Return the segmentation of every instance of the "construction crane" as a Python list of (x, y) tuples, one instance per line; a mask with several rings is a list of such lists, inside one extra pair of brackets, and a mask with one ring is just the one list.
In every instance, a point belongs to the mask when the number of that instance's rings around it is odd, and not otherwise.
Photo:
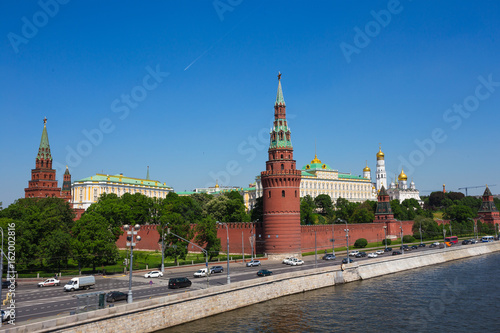
[(468, 196), (468, 189), (476, 188), (480, 188), (496, 186), (497, 185), (484, 185), (482, 186), (473, 186), (458, 188), (458, 190), (466, 189), (465, 190), (465, 196)]

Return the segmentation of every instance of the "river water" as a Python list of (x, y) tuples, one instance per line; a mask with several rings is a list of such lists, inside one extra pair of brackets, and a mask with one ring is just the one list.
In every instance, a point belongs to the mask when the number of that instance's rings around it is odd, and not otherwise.
[(500, 332), (500, 253), (494, 253), (379, 277), (297, 294), (261, 303), (160, 331), (164, 333), (190, 332), (386, 332), (476, 332), (482, 330), (490, 332)]

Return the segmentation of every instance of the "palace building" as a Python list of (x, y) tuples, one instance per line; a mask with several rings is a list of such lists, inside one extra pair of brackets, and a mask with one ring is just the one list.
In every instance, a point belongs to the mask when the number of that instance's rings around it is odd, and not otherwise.
[(75, 181), (72, 187), (73, 191), (72, 201), (75, 208), (87, 209), (93, 203), (97, 202), (101, 194), (106, 193), (113, 193), (120, 197), (126, 193), (134, 194), (139, 193), (149, 197), (161, 198), (165, 198), (173, 189), (165, 184), (157, 180), (153, 180), (149, 179), (149, 166), (146, 179), (127, 177), (122, 174), (115, 175), (99, 174)]

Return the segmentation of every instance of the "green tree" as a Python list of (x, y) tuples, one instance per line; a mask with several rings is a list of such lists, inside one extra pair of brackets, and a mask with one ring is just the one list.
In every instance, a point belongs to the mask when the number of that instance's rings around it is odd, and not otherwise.
[(218, 256), (221, 249), (221, 244), (220, 240), (217, 235), (216, 221), (211, 217), (207, 217), (199, 221), (195, 229), (196, 235), (195, 242), (201, 246), (205, 245), (204, 249), (208, 252), (210, 261), (214, 257)]
[(349, 219), (350, 223), (370, 223), (374, 221), (375, 216), (369, 203), (365, 202), (355, 208), (353, 213), (350, 217)]
[(347, 221), (351, 217), (354, 212), (355, 208), (360, 204), (358, 204), (350, 202), (346, 199), (341, 197), (339, 197), (336, 202), (336, 209), (335, 214), (337, 218), (342, 219)]
[(354, 246), (356, 248), (364, 248), (366, 247), (368, 243), (366, 239), (364, 238), (360, 238), (355, 241)]
[(437, 223), (432, 218), (428, 218), (423, 216), (417, 216), (414, 221), (412, 229), (415, 238), (420, 239), (420, 225), (422, 228), (422, 239), (434, 239), (442, 234), (442, 228), (441, 231)]
[(429, 206), (432, 208), (440, 208), (442, 205), (442, 200), (444, 200), (446, 196), (444, 195), (446, 194), (441, 191), (435, 191), (437, 192), (432, 192), (429, 197)]
[(309, 225), (314, 223), (314, 211), (316, 207), (316, 206), (313, 199), (310, 195), (306, 195), (306, 196), (301, 198), (300, 201), (300, 214), (301, 224), (305, 225)]
[(206, 206), (209, 201), (213, 198), (213, 196), (206, 193), (195, 193), (191, 195), (191, 198), (197, 202), (201, 208), (202, 210), (202, 216), (207, 216), (207, 210)]
[(81, 218), (76, 222), (72, 229), (73, 238), (72, 243), (73, 254), (81, 266), (92, 266), (93, 272), (97, 266), (111, 264), (115, 264), (119, 256), (115, 236), (111, 230), (109, 222), (102, 216), (94, 212), (83, 214)]
[(255, 205), (251, 213), (251, 221), (256, 222), (262, 222), (263, 220), (263, 197), (260, 197), (256, 199), (256, 201)]
[(174, 260), (176, 266), (179, 260), (183, 260), (186, 258), (188, 251), (188, 243), (174, 235), (177, 235), (189, 241), (193, 238), (192, 229), (190, 223), (183, 218), (181, 214), (176, 212), (163, 211), (160, 220), (160, 224), (158, 227), (160, 234), (160, 243), (161, 241), (161, 232), (168, 228), (174, 234), (168, 233), (164, 234), (165, 256)]
[(445, 209), (443, 216), (445, 219), (454, 220), (458, 222), (464, 222), (468, 220), (468, 218), (473, 218), (476, 216), (475, 215), (471, 208), (467, 206), (463, 205), (451, 205)]
[(314, 201), (316, 206), (324, 216), (333, 216), (334, 212), (334, 209), (332, 201), (330, 196), (325, 194), (321, 194), (314, 198)]
[(407, 211), (407, 209), (401, 205), (398, 199), (395, 199), (390, 201), (391, 208), (393, 212), (394, 216), (395, 219), (400, 220), (408, 220)]

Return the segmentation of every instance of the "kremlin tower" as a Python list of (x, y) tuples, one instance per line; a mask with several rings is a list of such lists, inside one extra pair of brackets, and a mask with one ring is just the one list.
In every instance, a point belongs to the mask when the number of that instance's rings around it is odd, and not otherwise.
[(483, 201), (480, 208), (478, 212), (478, 216), (486, 223), (493, 224), (493, 225), (500, 224), (500, 214), (494, 203), (493, 196), (487, 185), (483, 195)]
[(377, 191), (380, 191), (382, 187), (387, 188), (387, 183), (385, 167), (385, 154), (381, 151), (381, 147), (379, 147), (379, 151), (376, 155), (377, 159), (376, 172), (376, 187)]
[(280, 80), (282, 74), (278, 74), (278, 90), (274, 110), (274, 122), (270, 134), (270, 146), (268, 152), (268, 158), (265, 171), (261, 172), (261, 179), (263, 191), (263, 212), (264, 250), (270, 257), (301, 256), (300, 196), (301, 171), (296, 169), (296, 162), (293, 158), (293, 149), (291, 141), (291, 133), (286, 120), (286, 108)]
[(71, 176), (67, 168), (64, 176), (63, 191), (58, 187), (58, 183), (56, 179), (56, 172), (52, 167), (52, 159), (49, 142), (46, 125), (47, 119), (45, 118), (40, 144), (36, 160), (36, 168), (31, 170), (31, 180), (29, 181), (28, 188), (25, 188), (25, 198), (38, 198), (53, 197), (62, 198), (69, 202), (71, 201)]

